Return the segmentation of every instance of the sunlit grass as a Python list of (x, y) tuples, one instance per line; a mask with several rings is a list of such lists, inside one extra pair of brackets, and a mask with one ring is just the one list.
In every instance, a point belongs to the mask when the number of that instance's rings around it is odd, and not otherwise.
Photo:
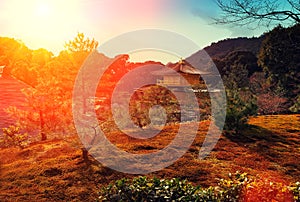
[[(205, 137), (209, 122), (201, 122), (196, 138), (189, 150), (186, 154), (172, 165), (162, 170), (148, 175), (149, 177), (170, 178), (175, 177), (188, 180), (194, 184), (206, 187), (217, 184), (219, 178), (227, 178), (228, 173), (246, 172), (254, 178), (258, 176), (263, 179), (267, 176), (273, 181), (288, 183), (300, 181), (300, 169), (298, 160), (300, 156), (299, 115), (281, 115), (279, 116), (264, 116), (251, 118), (249, 122), (251, 125), (242, 132), (238, 138), (222, 136), (209, 156), (204, 159), (198, 159), (199, 150)], [(79, 141), (75, 136), (66, 140), (60, 139), (37, 142), (24, 149), (16, 147), (6, 148), (1, 148), (0, 157), (0, 201), (28, 200), (35, 201), (51, 201), (94, 200), (98, 195), (99, 187), (107, 184), (111, 181), (119, 179), (123, 177), (132, 178), (137, 175), (129, 175), (117, 172), (102, 166), (90, 156), (91, 164), (87, 166), (83, 161), (79, 142), (75, 144), (69, 143)], [(130, 138), (116, 131), (107, 133), (108, 139), (120, 148), (131, 153), (145, 153), (154, 152), (163, 148), (170, 142), (176, 133), (178, 126), (170, 123), (158, 136), (147, 141)]]

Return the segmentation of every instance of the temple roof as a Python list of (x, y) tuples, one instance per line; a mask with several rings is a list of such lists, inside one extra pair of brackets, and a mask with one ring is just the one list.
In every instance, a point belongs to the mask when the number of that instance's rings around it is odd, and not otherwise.
[(192, 66), (191, 64), (184, 60), (183, 60), (179, 62), (174, 64), (175, 63), (168, 63), (165, 67), (167, 68), (163, 68), (160, 70), (152, 72), (153, 75), (173, 75), (177, 73), (178, 72), (195, 75), (202, 75), (211, 74), (208, 72), (202, 71)]

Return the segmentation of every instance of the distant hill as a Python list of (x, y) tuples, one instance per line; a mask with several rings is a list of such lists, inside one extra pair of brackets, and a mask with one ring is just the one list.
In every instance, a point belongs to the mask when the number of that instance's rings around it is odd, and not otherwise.
[(264, 38), (264, 36), (260, 36), (262, 37), (257, 37), (249, 38), (243, 37), (228, 39), (222, 40), (218, 42), (214, 43), (213, 43), (209, 46), (205, 47), (204, 50), (209, 54), (211, 58), (219, 58), (219, 59), (224, 57), (229, 53), (235, 51), (249, 51), (256, 55), (259, 51), (262, 42)]
[[(217, 67), (222, 76), (226, 71), (230, 70), (230, 66), (242, 57), (244, 58), (242, 63), (247, 66), (249, 72), (249, 76), (255, 71), (260, 71), (257, 65), (257, 56), (259, 52), (261, 44), (264, 38), (264, 34), (263, 36), (250, 38), (242, 37), (222, 40), (218, 42), (212, 44), (186, 58), (187, 61), (197, 67), (210, 72), (211, 63), (211, 59)], [(207, 53), (210, 58), (203, 59)]]

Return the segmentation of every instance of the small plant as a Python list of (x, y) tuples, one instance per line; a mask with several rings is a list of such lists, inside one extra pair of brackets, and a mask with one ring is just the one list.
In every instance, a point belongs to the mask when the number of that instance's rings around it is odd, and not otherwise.
[(300, 202), (300, 182), (297, 182), (293, 185), (289, 187), (290, 191), (292, 191), (294, 198), (295, 202)]
[(237, 172), (234, 174), (229, 173), (229, 180), (223, 179), (220, 180), (217, 187), (218, 193), (217, 193), (219, 201), (240, 201), (240, 197), (243, 190), (246, 184), (248, 184), (250, 181), (248, 177), (247, 178), (247, 173), (241, 173)]
[(26, 133), (22, 133), (20, 132), (20, 128), (17, 126), (9, 126), (8, 128), (4, 128), (2, 129), (3, 133), (3, 142), (4, 146), (8, 147), (9, 146), (18, 146), (23, 149), (24, 148), (28, 145), (28, 134)]

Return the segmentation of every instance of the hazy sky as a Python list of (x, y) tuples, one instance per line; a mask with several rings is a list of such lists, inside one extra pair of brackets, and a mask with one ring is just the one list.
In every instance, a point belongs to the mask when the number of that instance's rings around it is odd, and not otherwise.
[(91, 38), (95, 38), (100, 44), (120, 34), (131, 31), (148, 28), (163, 29), (178, 33), (183, 35), (197, 43), (200, 47), (204, 47), (212, 43), (225, 38), (240, 36), (259, 36), (266, 30), (252, 30), (242, 27), (217, 26), (212, 24), (210, 18), (218, 14), (218, 8), (213, 0), (0, 0), (0, 23), (1, 31), (0, 36), (7, 36), (22, 40), (30, 49), (45, 48), (56, 54), (63, 49), (64, 43), (69, 40), (74, 38), (78, 32), (82, 32)]

